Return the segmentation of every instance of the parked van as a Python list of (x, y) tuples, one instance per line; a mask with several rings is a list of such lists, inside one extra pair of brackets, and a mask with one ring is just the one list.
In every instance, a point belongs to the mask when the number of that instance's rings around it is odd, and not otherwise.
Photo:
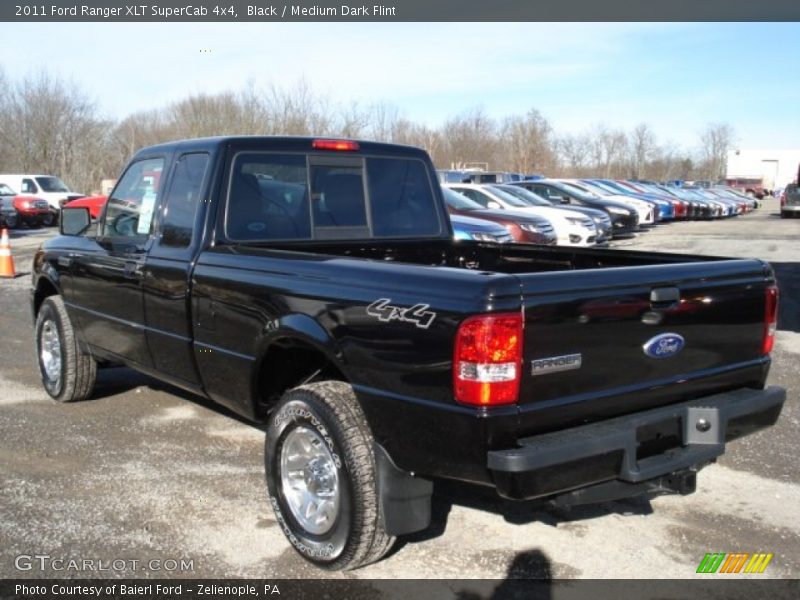
[(59, 210), (63, 204), (71, 200), (84, 196), (83, 194), (70, 191), (64, 182), (56, 176), (39, 174), (0, 174), (0, 183), (5, 184), (23, 196), (34, 196), (46, 200), (52, 208)]

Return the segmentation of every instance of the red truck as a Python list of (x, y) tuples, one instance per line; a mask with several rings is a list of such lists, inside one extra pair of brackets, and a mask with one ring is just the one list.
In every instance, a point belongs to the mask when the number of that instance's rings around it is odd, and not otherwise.
[(763, 187), (763, 179), (757, 178), (726, 178), (724, 184), (748, 195), (761, 199), (769, 192)]
[(25, 224), (30, 227), (39, 227), (43, 225), (48, 226), (55, 224), (56, 218), (55, 214), (46, 200), (34, 197), (21, 195), (15, 195), (12, 201), (13, 205), (17, 212), (17, 224)]
[(75, 208), (84, 207), (88, 208), (92, 220), (97, 220), (106, 204), (108, 196), (104, 195), (96, 195), (94, 196), (89, 196), (73, 200), (66, 204), (65, 207)]

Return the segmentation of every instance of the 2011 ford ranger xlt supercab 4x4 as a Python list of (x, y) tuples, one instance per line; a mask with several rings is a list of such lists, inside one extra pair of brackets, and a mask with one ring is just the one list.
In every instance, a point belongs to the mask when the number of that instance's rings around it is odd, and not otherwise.
[(63, 209), (59, 236), (44, 243), (33, 261), (32, 301), (39, 370), (46, 391), (59, 402), (90, 397), (98, 365), (124, 364), (267, 424), (265, 462), (269, 499), (286, 537), (304, 558), (326, 569), (353, 568), (381, 559), (397, 537), (429, 526), (433, 480), (446, 478), (495, 488), (503, 498), (548, 500), (568, 505), (642, 494), (693, 492), (696, 472), (722, 454), (728, 441), (772, 425), (781, 411), (786, 391), (765, 386), (776, 325), (778, 295), (772, 268), (762, 261), (623, 251), (455, 241), (431, 160), (421, 149), (372, 142), (288, 137), (227, 137), (170, 143), (139, 150), (122, 174), (100, 219), (93, 225), (85, 208)]

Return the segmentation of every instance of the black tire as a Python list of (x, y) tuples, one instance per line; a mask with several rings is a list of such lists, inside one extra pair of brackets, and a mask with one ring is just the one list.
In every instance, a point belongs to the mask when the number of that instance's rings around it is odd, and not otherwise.
[[(270, 417), (265, 444), (265, 470), (270, 500), (278, 522), (287, 538), (301, 556), (318, 567), (330, 570), (354, 569), (377, 561), (389, 551), (395, 538), (386, 533), (380, 513), (372, 435), (351, 386), (340, 381), (327, 381), (304, 385), (288, 391)], [(313, 533), (299, 521), (289, 496), (297, 492), (284, 484), (282, 468), (284, 445), (290, 461), (294, 455), (290, 451), (292, 440), (302, 435), (316, 437), (319, 450), (312, 450), (331, 459), (326, 465), (335, 476), (338, 506), (327, 530)], [(308, 462), (303, 472), (305, 481), (300, 486), (312, 485), (315, 481)]]
[[(37, 362), (44, 387), (48, 394), (54, 399), (60, 402), (68, 402), (87, 399), (93, 391), (96, 378), (96, 362), (91, 356), (82, 352), (78, 346), (75, 333), (65, 307), (63, 300), (60, 296), (50, 296), (44, 300), (37, 315), (35, 331)], [(58, 360), (52, 358), (57, 350)]]
[(56, 225), (58, 220), (56, 212), (51, 211), (41, 217), (41, 224), (46, 227), (50, 227)]

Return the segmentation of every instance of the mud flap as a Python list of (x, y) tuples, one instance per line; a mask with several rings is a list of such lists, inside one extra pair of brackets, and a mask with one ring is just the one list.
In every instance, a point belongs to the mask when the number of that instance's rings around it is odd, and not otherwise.
[(377, 471), (380, 512), (387, 533), (392, 536), (408, 534), (426, 529), (431, 523), (431, 500), (433, 489), (433, 481), (417, 477), (396, 467), (383, 447), (376, 443), (374, 449)]

